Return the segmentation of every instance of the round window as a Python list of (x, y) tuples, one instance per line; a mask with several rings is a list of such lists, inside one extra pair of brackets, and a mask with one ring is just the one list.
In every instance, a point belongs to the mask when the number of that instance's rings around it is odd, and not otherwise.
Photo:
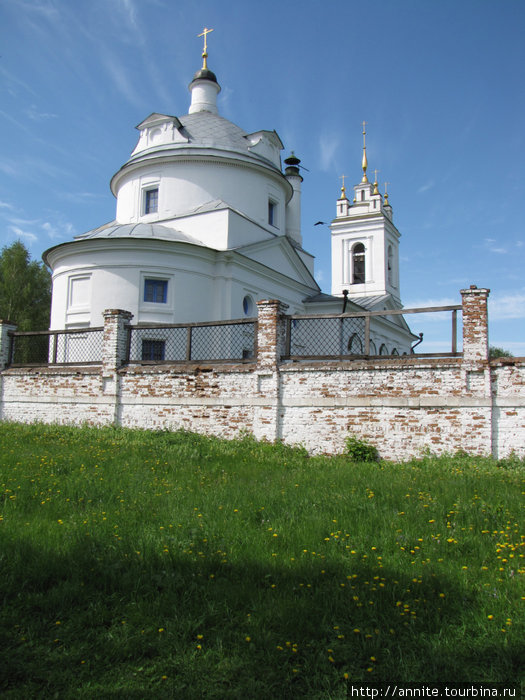
[(253, 299), (249, 296), (248, 295), (244, 297), (243, 302), (243, 312), (245, 316), (250, 317), (254, 315), (254, 304)]

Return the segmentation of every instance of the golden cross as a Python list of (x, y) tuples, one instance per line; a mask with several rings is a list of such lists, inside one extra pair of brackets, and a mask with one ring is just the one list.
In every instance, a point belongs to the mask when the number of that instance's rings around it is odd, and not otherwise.
[(208, 53), (207, 52), (207, 34), (215, 30), (209, 29), (205, 27), (202, 33), (197, 36), (200, 37), (204, 37), (204, 48), (203, 55)]
[(387, 182), (384, 182), (385, 194), (386, 197), (387, 195), (387, 186), (391, 183)]
[(345, 175), (341, 175), (340, 178), (341, 180), (342, 178), (342, 183), (341, 192), (342, 196), (346, 196), (345, 183)]
[(375, 168), (374, 173), (375, 175), (374, 182), (377, 182), (377, 173), (380, 171), (376, 169)]

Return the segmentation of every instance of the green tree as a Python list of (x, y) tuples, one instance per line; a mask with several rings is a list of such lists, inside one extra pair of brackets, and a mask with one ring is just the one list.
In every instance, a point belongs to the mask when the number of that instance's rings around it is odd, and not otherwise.
[(46, 266), (42, 263), (32, 260), (28, 251), (22, 242), (17, 241), (11, 245), (4, 247), (0, 254), (0, 318), (12, 321), (17, 324), (19, 330), (46, 330), (49, 326), (51, 298), (51, 276)]
[(513, 357), (513, 355), (508, 351), (502, 348), (497, 347), (493, 346), (490, 346), (489, 351), (489, 357), (492, 358), (509, 357)]

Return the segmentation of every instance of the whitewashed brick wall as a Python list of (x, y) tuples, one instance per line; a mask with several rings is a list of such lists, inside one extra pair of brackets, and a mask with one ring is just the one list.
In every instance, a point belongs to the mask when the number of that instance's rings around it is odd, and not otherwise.
[[(197, 365), (124, 365), (126, 324), (131, 316), (127, 312), (109, 311), (105, 316), (103, 364), (93, 367), (5, 368), (0, 374), (0, 419), (26, 422), (111, 424), (156, 429), (183, 429), (230, 438), (247, 429), (260, 439), (304, 445), (311, 453), (342, 453), (346, 436), (352, 434), (374, 443), (383, 458), (407, 459), (428, 450), (437, 454), (462, 450), (475, 454), (493, 454), (500, 459), (514, 452), (525, 457), (525, 357), (488, 361), (487, 310), (488, 290), (463, 290), (464, 357), (427, 359), (414, 356), (373, 360), (279, 363), (284, 344), (283, 306), (277, 300), (258, 303), (257, 361), (251, 364)], [(5, 352), (7, 329), (0, 321), (0, 352)]]

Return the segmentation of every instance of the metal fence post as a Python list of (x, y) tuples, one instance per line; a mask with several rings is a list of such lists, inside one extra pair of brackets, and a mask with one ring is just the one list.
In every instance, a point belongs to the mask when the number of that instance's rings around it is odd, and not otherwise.
[(453, 354), (457, 354), (457, 310), (453, 310), (452, 313), (452, 348), (451, 350)]
[(365, 318), (365, 344), (364, 353), (366, 356), (370, 355), (370, 315), (366, 315)]
[(187, 329), (186, 355), (186, 361), (191, 361), (192, 345), (192, 326), (188, 326)]

